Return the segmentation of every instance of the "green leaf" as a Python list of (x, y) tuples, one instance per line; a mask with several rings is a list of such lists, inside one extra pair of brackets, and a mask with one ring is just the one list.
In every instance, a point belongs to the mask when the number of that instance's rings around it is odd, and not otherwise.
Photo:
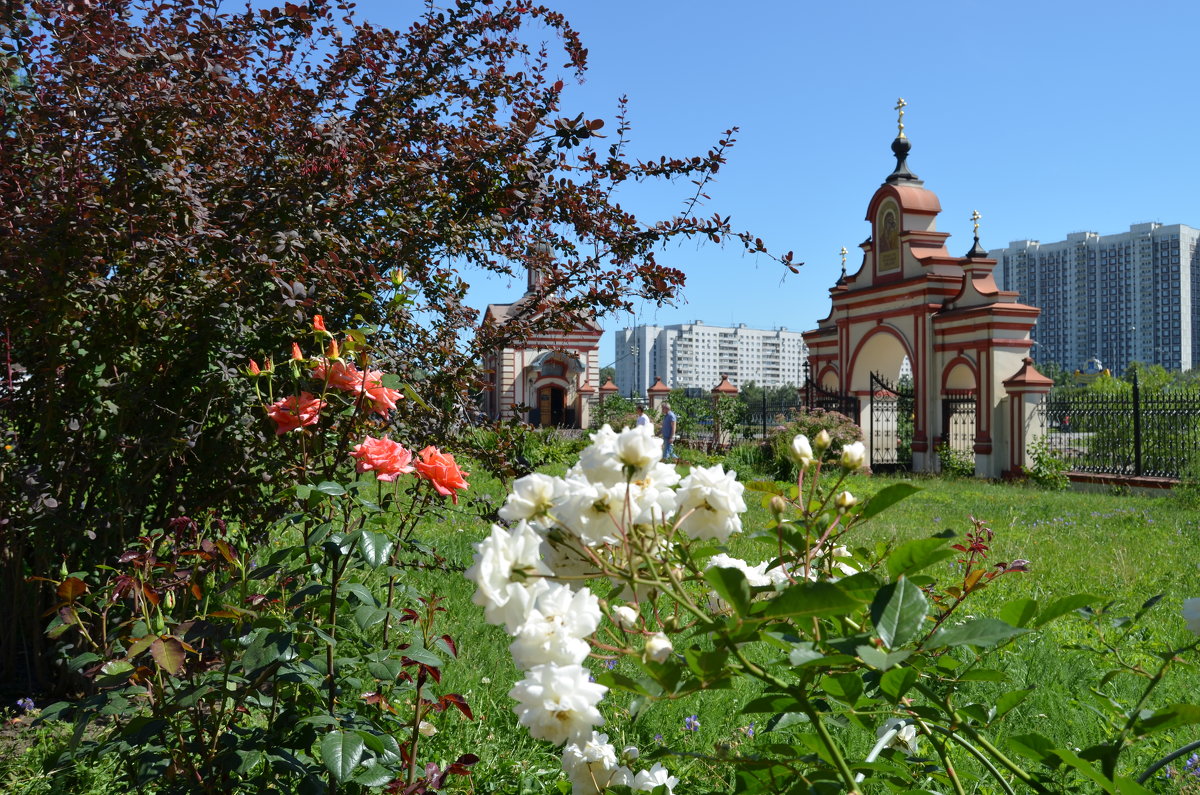
[(1051, 752), (1067, 765), (1077, 770), (1108, 793), (1116, 793), (1115, 784), (1094, 767), (1092, 763), (1080, 757), (1070, 750), (1055, 747)]
[(956, 552), (946, 546), (945, 539), (932, 538), (928, 539), (920, 539), (904, 543), (895, 549), (888, 558), (888, 567), (890, 579), (895, 579), (902, 575), (907, 575), (954, 556)]
[(362, 758), (365, 748), (365, 741), (355, 732), (334, 731), (327, 734), (323, 739), (320, 746), (322, 761), (338, 782), (344, 782), (353, 776)]
[(1101, 597), (1088, 594), (1077, 594), (1058, 599), (1046, 607), (1039, 616), (1034, 626), (1041, 627), (1053, 620), (1073, 611), (1087, 606), (1093, 603), (1102, 601)]
[(890, 653), (870, 645), (861, 645), (856, 648), (856, 652), (863, 661), (872, 667), (881, 671), (885, 671), (904, 661), (912, 654), (912, 650), (903, 650)]
[(369, 788), (376, 788), (384, 786), (395, 777), (395, 772), (389, 768), (373, 761), (362, 768), (353, 776), (355, 782)]
[(1149, 716), (1138, 720), (1135, 724), (1134, 731), (1141, 735), (1200, 723), (1200, 706), (1183, 703), (1178, 703), (1158, 709)]
[(432, 667), (440, 667), (443, 661), (435, 654), (427, 649), (417, 646), (411, 646), (408, 648), (401, 650), (402, 655), (416, 663), (420, 663)]
[(864, 689), (862, 680), (857, 673), (845, 673), (838, 675), (825, 677), (821, 682), (822, 689), (828, 694), (852, 707), (856, 704)]
[(921, 490), (920, 488), (908, 483), (895, 483), (883, 489), (869, 499), (859, 516), (859, 521), (865, 521), (877, 515), (892, 505), (904, 499)]
[(902, 646), (915, 638), (921, 629), (929, 609), (928, 602), (923, 592), (901, 574), (896, 581), (879, 589), (871, 605), (870, 612), (873, 624), (885, 646), (890, 649)]
[(358, 540), (358, 550), (364, 561), (369, 565), (376, 568), (380, 567), (388, 562), (393, 546), (392, 541), (384, 534), (363, 530)]
[(720, 597), (726, 601), (738, 616), (744, 616), (749, 612), (751, 595), (750, 587), (744, 574), (740, 569), (729, 567), (712, 566), (705, 571), (704, 578), (714, 589)]
[(880, 689), (892, 703), (898, 703), (905, 694), (918, 681), (918, 672), (911, 667), (893, 668), (886, 672), (880, 677)]
[(324, 481), (315, 486), (315, 490), (320, 493), (330, 496), (340, 496), (345, 494), (346, 490), (341, 484), (331, 481)]
[(126, 654), (127, 659), (131, 660), (150, 648), (151, 644), (158, 638), (154, 635), (148, 635), (133, 640), (128, 647)]
[(113, 687), (124, 683), (134, 671), (134, 666), (129, 662), (122, 660), (115, 660), (104, 664), (95, 680), (96, 684), (101, 687)]
[(860, 572), (837, 581), (838, 587), (855, 599), (863, 603), (868, 603), (873, 599), (880, 586), (879, 580), (872, 574), (868, 572)]
[(596, 676), (596, 682), (613, 690), (622, 690), (640, 695), (652, 695), (645, 683), (623, 674), (613, 671), (605, 671)]
[(764, 607), (757, 611), (762, 617), (773, 618), (791, 617), (798, 618), (826, 615), (845, 615), (860, 607), (861, 602), (833, 583), (827, 582), (803, 582), (789, 587), (774, 599), (766, 603)]
[(181, 642), (173, 636), (167, 636), (162, 638), (157, 638), (151, 643), (150, 648), (151, 655), (160, 669), (172, 675), (176, 675), (183, 666), (185, 659), (185, 651)]
[(798, 644), (793, 648), (789, 654), (789, 661), (791, 665), (799, 667), (816, 661), (824, 659), (824, 655), (813, 648), (812, 644)]
[(985, 647), (994, 645), (1008, 639), (1028, 632), (1030, 630), (1020, 629), (994, 618), (979, 618), (949, 629), (944, 627), (934, 634), (926, 648), (936, 648), (969, 645)]
[(1038, 733), (1029, 733), (1010, 737), (1007, 742), (1009, 749), (1015, 753), (1053, 768), (1058, 766), (1058, 759), (1053, 753), (1054, 743), (1048, 738)]
[(1033, 692), (1034, 687), (1031, 687), (1023, 689), (1010, 691), (1003, 694), (996, 700), (992, 717), (990, 722), (995, 722), (1021, 703)]
[(1038, 603), (1035, 599), (1027, 598), (1020, 598), (1005, 603), (998, 615), (1000, 619), (1016, 627), (1024, 628), (1037, 614)]
[(344, 582), (339, 585), (343, 592), (353, 595), (361, 604), (371, 606), (378, 606), (379, 603), (372, 592), (363, 584), (356, 582)]

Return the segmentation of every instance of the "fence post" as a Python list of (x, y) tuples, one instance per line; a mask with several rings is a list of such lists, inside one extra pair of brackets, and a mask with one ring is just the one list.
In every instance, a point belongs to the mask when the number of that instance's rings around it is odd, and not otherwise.
[(1140, 477), (1142, 474), (1142, 445), (1140, 399), (1140, 393), (1137, 369), (1134, 368), (1132, 388), (1133, 412), (1134, 450), (1134, 475)]
[(762, 431), (762, 437), (765, 441), (767, 437), (767, 406), (766, 391), (764, 387), (762, 395), (762, 417), (761, 421)]

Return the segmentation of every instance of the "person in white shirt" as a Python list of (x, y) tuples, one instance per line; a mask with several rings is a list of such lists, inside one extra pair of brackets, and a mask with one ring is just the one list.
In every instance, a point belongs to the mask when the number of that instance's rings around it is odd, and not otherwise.
[(645, 413), (644, 407), (639, 404), (636, 408), (636, 426), (648, 426), (651, 424), (650, 419)]

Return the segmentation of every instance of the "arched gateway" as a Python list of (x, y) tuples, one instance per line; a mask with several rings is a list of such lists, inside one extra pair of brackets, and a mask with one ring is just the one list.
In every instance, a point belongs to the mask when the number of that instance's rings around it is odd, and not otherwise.
[[(935, 229), (941, 202), (906, 166), (911, 145), (903, 131), (903, 100), (899, 102), (900, 133), (891, 146), (897, 165), (869, 201), (866, 217), (872, 232), (862, 245), (863, 261), (857, 273), (846, 275), (844, 253), (842, 276), (831, 290), (831, 314), (803, 336), (809, 351), (809, 371), (819, 388), (854, 399), (875, 468), (910, 467), (916, 471), (937, 471), (939, 446), (945, 445), (974, 458), (977, 475), (996, 477), (1025, 464), (1024, 431), (1030, 413), (1022, 403), (1032, 397), (1024, 379), (1006, 389), (1005, 380), (1038, 376), (1025, 362), (1039, 309), (1017, 302), (1018, 294), (999, 290), (991, 273), (997, 261), (988, 259), (979, 242), (977, 212), (974, 245), (964, 257), (951, 256), (945, 244), (949, 235)], [(902, 371), (905, 359), (911, 367), (911, 376)]]

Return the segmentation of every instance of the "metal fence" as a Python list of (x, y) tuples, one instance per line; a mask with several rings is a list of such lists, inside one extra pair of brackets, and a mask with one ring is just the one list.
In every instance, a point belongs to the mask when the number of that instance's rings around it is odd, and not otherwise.
[(1103, 474), (1181, 478), (1189, 465), (1200, 466), (1200, 389), (1170, 389), (1144, 394), (1135, 378), (1129, 392), (1101, 393), (1075, 388), (1054, 390), (1038, 406), (1046, 449), (1066, 463), (1068, 471)]
[(942, 437), (943, 443), (952, 450), (961, 453), (967, 453), (973, 456), (976, 432), (977, 394), (972, 390), (953, 390), (945, 393), (942, 399), (942, 416), (943, 420)]

